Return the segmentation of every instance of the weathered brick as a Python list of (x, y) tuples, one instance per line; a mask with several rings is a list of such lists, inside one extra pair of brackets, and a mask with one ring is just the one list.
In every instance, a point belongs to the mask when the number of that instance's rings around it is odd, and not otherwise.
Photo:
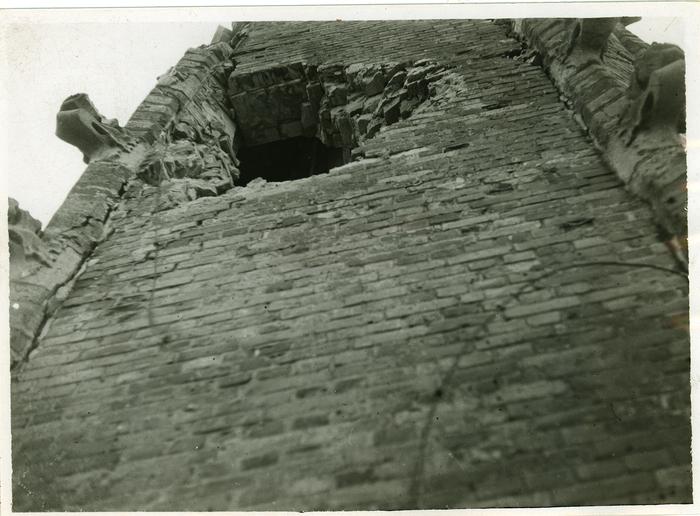
[[(657, 269), (624, 265), (627, 261), (675, 267), (645, 205), (626, 191), (577, 125), (542, 68), (509, 57), (523, 49), (500, 25), (484, 19), (395, 22), (250, 24), (235, 57), (238, 72), (276, 84), (275, 71), (298, 81), (301, 65), (415, 62), (419, 56), (448, 67), (449, 73), (419, 110), (360, 141), (352, 163), (302, 180), (251, 185), (153, 210), (164, 198), (155, 187), (137, 189), (123, 199), (60, 310), (53, 315), (27, 364), (12, 376), (15, 510), (312, 510), (449, 508), (635, 502), (690, 501), (689, 353), (686, 279)], [(148, 102), (166, 109), (143, 107), (131, 125), (153, 133), (171, 108), (201, 131), (228, 114), (225, 82), (199, 80), (211, 59), (205, 46), (181, 63), (190, 80), (177, 90), (158, 86)], [(80, 196), (89, 202), (101, 183), (96, 173)], [(47, 501), (26, 496), (17, 479)]]
[(328, 424), (328, 417), (325, 415), (314, 415), (310, 416), (306, 416), (298, 418), (294, 421), (293, 428), (296, 429), (304, 429), (312, 427), (323, 426)]
[(579, 298), (575, 296), (569, 296), (567, 297), (562, 297), (548, 301), (526, 305), (516, 306), (511, 308), (507, 308), (503, 314), (507, 317), (518, 317), (561, 309), (578, 305), (580, 302)]
[(270, 466), (276, 464), (280, 458), (276, 452), (271, 452), (266, 454), (254, 457), (246, 458), (241, 461), (241, 468), (244, 470), (248, 470)]

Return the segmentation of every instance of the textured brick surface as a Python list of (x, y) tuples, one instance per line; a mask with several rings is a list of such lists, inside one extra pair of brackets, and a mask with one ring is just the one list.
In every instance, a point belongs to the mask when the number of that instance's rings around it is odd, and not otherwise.
[[(514, 30), (524, 36), (540, 56), (556, 84), (573, 105), (582, 122), (612, 168), (635, 195), (647, 200), (654, 210), (657, 222), (680, 252), (680, 261), (687, 261), (687, 185), (685, 148), (680, 133), (685, 133), (685, 64), (682, 50), (672, 45), (645, 45), (618, 24), (606, 41), (600, 60), (585, 49), (595, 47), (595, 36), (588, 34), (588, 43), (580, 41), (571, 45), (572, 27), (582, 22), (576, 19), (530, 19), (513, 22)], [(587, 20), (600, 30), (605, 23), (609, 28), (614, 26), (615, 19)]]
[(407, 119), (385, 127), (360, 147), (365, 158), (310, 178), (288, 183), (255, 184), (164, 209), (156, 186), (129, 192), (110, 221), (112, 234), (99, 245), (26, 366), (13, 377), (14, 509), (167, 510), (277, 509), (284, 510), (437, 508), (679, 502), (690, 502), (689, 358), (686, 279), (673, 272), (674, 260), (658, 239), (649, 208), (628, 194), (614, 174), (607, 169), (540, 68), (504, 56), (520, 46), (490, 21), (442, 22), (286, 24), (251, 25), (248, 39), (235, 56), (242, 71), (287, 62), (368, 62), (428, 58), (449, 65), (463, 80), (443, 85)]

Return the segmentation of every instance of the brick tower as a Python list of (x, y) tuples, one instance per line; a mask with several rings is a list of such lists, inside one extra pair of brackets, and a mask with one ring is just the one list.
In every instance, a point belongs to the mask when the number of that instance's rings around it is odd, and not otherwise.
[(684, 59), (678, 47), (643, 43), (625, 29), (625, 19), (580, 19), (242, 23), (218, 30), (211, 44), (191, 49), (158, 83), (123, 128), (102, 116), (83, 93), (67, 98), (57, 116), (57, 136), (81, 148), (88, 167), (44, 231), (15, 204), (10, 205), (13, 501), (14, 510), (334, 510), (541, 506), (691, 502), (688, 302), (684, 130)]

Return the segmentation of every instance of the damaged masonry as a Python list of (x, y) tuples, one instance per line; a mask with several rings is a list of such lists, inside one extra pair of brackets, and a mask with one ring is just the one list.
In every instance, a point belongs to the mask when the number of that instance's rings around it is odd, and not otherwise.
[(13, 201), (9, 202), (12, 389), (13, 509), (18, 511), (101, 510), (369, 510), (670, 503), (691, 502), (684, 55), (673, 45), (643, 43), (625, 28), (628, 18), (237, 23), (217, 31), (211, 44), (191, 49), (161, 78), (124, 127), (100, 114), (85, 93), (66, 98), (57, 115), (56, 136), (81, 149), (88, 167), (45, 229)]

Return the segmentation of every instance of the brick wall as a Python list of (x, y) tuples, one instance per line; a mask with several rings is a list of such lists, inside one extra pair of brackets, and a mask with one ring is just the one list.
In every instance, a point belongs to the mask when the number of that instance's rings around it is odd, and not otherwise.
[[(500, 25), (485, 21), (399, 22), (253, 24), (234, 55), (239, 73), (291, 62), (350, 64), (430, 59), (448, 66), (459, 79), (436, 83), (434, 94), (404, 120), (382, 128), (374, 137), (359, 142), (357, 160), (324, 174), (292, 182), (253, 184), (185, 202), (164, 202), (162, 188), (133, 181), (109, 221), (109, 234), (97, 247), (29, 359), (12, 377), (14, 510), (253, 510), (393, 509), (690, 502), (689, 359), (687, 281), (657, 235), (650, 208), (630, 194), (604, 163), (541, 68), (512, 57), (522, 48)], [(196, 104), (186, 102), (190, 121), (197, 119)]]

